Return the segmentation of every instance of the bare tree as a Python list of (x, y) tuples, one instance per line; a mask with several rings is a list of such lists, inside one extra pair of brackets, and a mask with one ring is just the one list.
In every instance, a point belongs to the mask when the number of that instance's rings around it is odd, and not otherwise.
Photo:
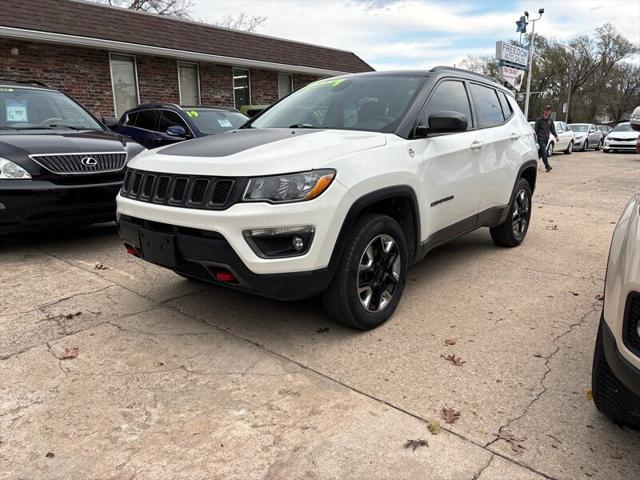
[(243, 12), (236, 15), (227, 14), (222, 19), (213, 22), (213, 24), (221, 27), (248, 32), (253, 32), (258, 28), (264, 25), (268, 17), (262, 16), (249, 16)]
[(183, 19), (187, 19), (191, 18), (191, 10), (194, 4), (192, 0), (93, 0), (97, 3), (112, 5), (138, 11), (176, 17)]

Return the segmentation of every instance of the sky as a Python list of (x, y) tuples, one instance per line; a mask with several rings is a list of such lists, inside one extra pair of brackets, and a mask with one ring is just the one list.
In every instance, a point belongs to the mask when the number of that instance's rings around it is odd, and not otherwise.
[(545, 8), (542, 19), (536, 23), (536, 32), (565, 42), (579, 34), (593, 35), (594, 30), (606, 22), (610, 22), (629, 40), (640, 45), (640, 0), (540, 0), (536, 1), (400, 0), (350, 0), (344, 1), (317, 0), (194, 0), (193, 17), (213, 22), (227, 14), (243, 13), (268, 17), (257, 33), (346, 50), (353, 51), (377, 70), (417, 68), (430, 68), (437, 65), (456, 65), (468, 55), (495, 54), (495, 41), (517, 39), (515, 21), (528, 9), (531, 18), (538, 18), (538, 8)]

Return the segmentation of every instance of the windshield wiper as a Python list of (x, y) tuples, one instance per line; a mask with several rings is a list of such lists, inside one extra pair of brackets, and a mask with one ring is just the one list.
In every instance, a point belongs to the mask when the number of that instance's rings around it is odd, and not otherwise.
[(64, 124), (51, 124), (47, 126), (53, 128), (66, 128), (76, 130), (84, 130), (84, 128), (80, 128), (75, 126)]
[(294, 124), (289, 126), (288, 128), (307, 128), (312, 129), (319, 128), (309, 124), (304, 124), (300, 123), (298, 124)]

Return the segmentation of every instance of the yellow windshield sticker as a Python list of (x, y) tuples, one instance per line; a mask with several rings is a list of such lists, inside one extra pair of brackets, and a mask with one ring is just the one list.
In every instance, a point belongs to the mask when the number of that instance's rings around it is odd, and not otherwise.
[(323, 87), (334, 88), (338, 86), (346, 80), (342, 78), (337, 78), (339, 79), (321, 80), (307, 85), (308, 88), (316, 88)]
[(15, 91), (11, 88), (4, 87), (0, 87), (0, 92), (12, 92)]
[(199, 117), (199, 113), (198, 112), (194, 110), (191, 110), (186, 112), (186, 114), (190, 117)]

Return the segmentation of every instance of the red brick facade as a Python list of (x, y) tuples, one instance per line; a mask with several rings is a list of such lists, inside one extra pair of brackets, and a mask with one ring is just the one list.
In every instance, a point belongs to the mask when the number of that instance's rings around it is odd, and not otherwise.
[[(0, 37), (0, 77), (9, 80), (38, 80), (65, 91), (98, 117), (114, 115), (114, 108), (108, 51), (70, 46), (11, 40)], [(180, 103), (178, 86), (177, 59), (153, 56), (135, 55), (137, 68), (140, 103), (159, 102)], [(233, 87), (232, 66), (199, 62), (201, 101), (203, 105), (233, 106)], [(278, 71), (250, 69), (251, 103), (257, 105), (274, 103), (278, 98)], [(294, 88), (299, 88), (318, 78), (314, 76), (294, 74)]]

